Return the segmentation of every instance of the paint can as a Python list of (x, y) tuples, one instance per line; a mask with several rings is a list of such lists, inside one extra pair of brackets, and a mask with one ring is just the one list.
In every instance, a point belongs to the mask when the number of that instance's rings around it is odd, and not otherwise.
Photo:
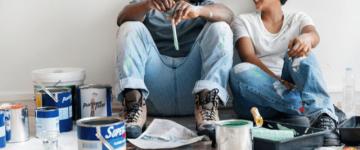
[[(72, 86), (45, 86), (45, 88), (51, 88), (49, 89), (56, 88), (69, 88), (71, 90), (72, 102), (72, 117), (73, 121), (75, 121), (81, 118), (80, 113), (80, 108), (79, 104), (80, 102), (78, 94), (78, 90), (79, 86), (75, 85), (70, 85)], [(43, 89), (39, 86), (34, 86), (35, 96), (37, 92), (42, 90)]]
[(55, 87), (55, 88), (59, 88), (63, 87), (72, 89), (71, 90), (72, 98), (72, 110), (73, 120), (77, 120), (80, 119), (80, 111), (79, 100), (77, 95), (77, 90), (79, 86), (83, 85), (84, 81), (86, 77), (85, 69), (81, 68), (46, 68), (42, 69), (34, 70), (32, 72), (32, 79), (34, 87), (34, 93), (36, 94), (37, 91), (41, 90), (41, 86), (44, 86), (48, 88)]
[(50, 106), (57, 107), (59, 114), (59, 126), (60, 132), (64, 132), (71, 131), (73, 127), (72, 118), (72, 100), (71, 89), (69, 88), (62, 87), (60, 88), (46, 88), (53, 96), (53, 98), (48, 95), (44, 90), (40, 90), (36, 92), (36, 97), (35, 99), (37, 108), (42, 107)]
[(5, 124), (5, 119), (4, 112), (2, 111), (0, 111), (0, 149), (3, 148), (5, 148), (6, 144), (6, 139)]
[(107, 85), (87, 84), (89, 85), (84, 85), (79, 87), (80, 106), (81, 106), (80, 110), (81, 118), (92, 117), (100, 117), (111, 116), (112, 114), (111, 106), (112, 96), (112, 90), (111, 86)]
[(254, 124), (250, 121), (244, 120), (223, 120), (225, 121), (221, 121), (217, 122), (216, 131), (216, 137), (217, 149), (220, 150), (227, 150), (237, 148), (235, 149), (242, 150), (249, 150), (253, 148), (251, 130)]
[(78, 150), (126, 150), (126, 139), (125, 126), (125, 122), (118, 118), (112, 117), (90, 117), (88, 118), (84, 118), (77, 121), (77, 128), (78, 146)]
[(7, 112), (3, 115), (8, 115), (9, 120), (5, 120), (6, 124), (5, 126), (8, 126), (8, 128), (5, 127), (6, 131), (6, 138), (8, 138), (8, 142), (12, 143), (23, 142), (28, 140), (29, 138), (29, 127), (28, 108), (24, 105), (20, 103), (12, 104), (7, 103), (9, 104), (2, 104), (0, 108), (1, 110)]
[(36, 137), (41, 138), (44, 133), (49, 132), (59, 132), (59, 110), (55, 107), (40, 107), (35, 110), (36, 134)]
[(9, 103), (3, 103), (2, 105), (1, 103), (0, 110), (1, 111), (4, 113), (4, 117), (5, 121), (4, 119), (5, 129), (6, 141), (9, 141), (11, 137), (11, 129), (10, 114), (10, 110), (5, 108), (8, 108), (12, 105)]

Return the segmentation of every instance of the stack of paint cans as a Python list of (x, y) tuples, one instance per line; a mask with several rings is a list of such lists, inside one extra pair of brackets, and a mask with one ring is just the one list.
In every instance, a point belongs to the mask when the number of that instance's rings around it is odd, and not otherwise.
[[(23, 142), (28, 140), (29, 138), (29, 127), (28, 110), (26, 106), (20, 103), (13, 104), (9, 103), (4, 103), (6, 104), (1, 104), (0, 109), (0, 111), (3, 115), (4, 120), (1, 116), (0, 117), (0, 121), (4, 121), (5, 137), (6, 141), (12, 143)], [(2, 129), (1, 125), (0, 127), (0, 131)], [(3, 133), (0, 133), (0, 138), (2, 134)]]
[(111, 116), (112, 114), (111, 106), (112, 98), (112, 90), (111, 86), (107, 85), (106, 85), (87, 84), (89, 85), (84, 85), (79, 87), (79, 95), (80, 105), (81, 107), (80, 112), (81, 118), (92, 117), (100, 117)]
[(126, 142), (125, 123), (121, 119), (112, 117), (90, 117), (78, 120), (76, 124), (77, 124), (78, 147), (78, 150), (126, 150)]
[(44, 68), (46, 69), (42, 69), (34, 70), (32, 73), (32, 78), (34, 86), (34, 90), (35, 94), (39, 91), (43, 89), (43, 87), (50, 88), (70, 88), (71, 92), (72, 100), (72, 112), (73, 120), (76, 120), (80, 118), (80, 109), (79, 102), (77, 94), (77, 88), (82, 85), (83, 85), (85, 78), (85, 70), (81, 68)]
[[(37, 116), (36, 120), (41, 120), (41, 117), (48, 117), (45, 115), (46, 116), (41, 116), (42, 112), (49, 112), (49, 109), (45, 108), (47, 107), (55, 107), (59, 122), (59, 130), (60, 132), (64, 132), (71, 131), (73, 127), (72, 118), (72, 101), (71, 88), (59, 87), (57, 88), (46, 88), (38, 91), (37, 90), (35, 99), (37, 108), (35, 111), (41, 113)], [(54, 114), (50, 116), (54, 117)]]

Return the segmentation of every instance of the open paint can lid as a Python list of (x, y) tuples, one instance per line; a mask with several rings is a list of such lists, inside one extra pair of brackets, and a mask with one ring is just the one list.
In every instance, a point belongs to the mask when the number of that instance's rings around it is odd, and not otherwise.
[(82, 85), (84, 82), (86, 76), (85, 74), (85, 70), (81, 68), (47, 68), (43, 69), (40, 69), (32, 71), (32, 80), (34, 85), (37, 85), (38, 83), (42, 84), (46, 86), (65, 86)]
[(217, 125), (223, 127), (233, 128), (242, 127), (246, 126), (252, 128), (253, 126), (253, 122), (247, 120), (243, 120), (239, 119), (240, 120), (234, 119), (232, 120), (224, 120), (216, 122)]

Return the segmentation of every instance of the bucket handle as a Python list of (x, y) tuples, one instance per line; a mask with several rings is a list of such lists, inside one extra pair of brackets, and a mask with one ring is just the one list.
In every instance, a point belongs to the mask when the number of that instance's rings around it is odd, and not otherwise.
[(99, 139), (102, 144), (104, 144), (105, 147), (109, 150), (114, 150), (114, 149), (110, 144), (107, 140), (106, 142), (106, 139), (102, 136), (100, 131), (100, 127), (96, 127), (96, 132), (95, 136)]
[(53, 85), (55, 87), (63, 81), (59, 80)]
[(49, 95), (57, 104), (58, 100), (45, 86), (40, 82), (39, 81), (35, 81), (35, 83), (39, 85), (42, 90), (48, 95)]

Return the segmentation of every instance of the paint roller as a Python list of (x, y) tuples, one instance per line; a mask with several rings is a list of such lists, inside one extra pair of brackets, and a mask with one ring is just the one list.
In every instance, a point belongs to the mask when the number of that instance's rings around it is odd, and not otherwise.
[(280, 141), (288, 139), (294, 138), (295, 134), (294, 130), (290, 129), (277, 130), (264, 128), (262, 127), (264, 123), (264, 121), (257, 108), (256, 107), (252, 107), (251, 110), (250, 110), (254, 120), (256, 126), (257, 127), (253, 128), (252, 133), (254, 137), (264, 139), (275, 141)]

